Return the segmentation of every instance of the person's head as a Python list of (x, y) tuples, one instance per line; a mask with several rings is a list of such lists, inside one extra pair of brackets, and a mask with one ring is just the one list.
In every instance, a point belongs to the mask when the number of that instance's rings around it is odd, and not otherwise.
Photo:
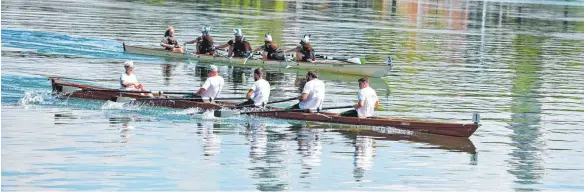
[(307, 81), (312, 81), (310, 80), (314, 79), (318, 78), (317, 73), (316, 71), (309, 71), (306, 76)]
[(124, 67), (127, 74), (131, 74), (134, 68), (134, 64), (133, 61), (129, 60), (130, 61), (126, 61), (124, 64)]
[(359, 86), (361, 89), (365, 88), (369, 86), (369, 82), (367, 77), (362, 77), (364, 78), (361, 78), (357, 81), (359, 82)]
[(210, 77), (218, 75), (218, 67), (214, 65), (210, 65), (208, 75)]
[(272, 41), (272, 37), (268, 32), (265, 36), (264, 41), (265, 39), (265, 44), (271, 43)]
[(236, 42), (237, 41), (241, 41), (243, 37), (242, 30), (238, 28), (239, 29), (234, 29), (234, 34)]
[(306, 44), (310, 43), (310, 36), (312, 35), (306, 34), (305, 34), (301, 40), (300, 43), (302, 44)]
[(210, 27), (205, 26), (201, 29), (202, 35), (209, 35), (210, 33)]
[(173, 26), (169, 26), (165, 32), (165, 37), (174, 37), (174, 28)]
[(256, 68), (254, 71), (254, 80), (256, 81), (263, 78), (263, 69), (261, 68)]

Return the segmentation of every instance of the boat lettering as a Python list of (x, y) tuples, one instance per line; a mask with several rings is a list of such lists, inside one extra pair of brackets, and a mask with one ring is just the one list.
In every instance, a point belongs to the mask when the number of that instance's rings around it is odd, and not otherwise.
[(401, 125), (405, 126), (409, 126), (411, 124), (408, 122), (401, 122)]

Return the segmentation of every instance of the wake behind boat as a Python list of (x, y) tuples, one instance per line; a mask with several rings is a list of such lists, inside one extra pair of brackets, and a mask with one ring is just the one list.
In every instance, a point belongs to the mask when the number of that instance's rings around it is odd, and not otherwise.
[[(388, 127), (392, 127), (400, 129), (426, 133), (459, 137), (470, 137), (479, 127), (478, 119), (473, 122), (465, 123), (451, 123), (401, 118), (381, 117), (376, 117), (362, 118), (341, 116), (337, 113), (324, 112), (316, 113), (286, 111), (282, 108), (272, 107), (267, 107), (263, 110), (276, 110), (274, 111), (264, 111), (261, 113), (249, 113), (249, 115), (259, 116), (283, 119), (302, 120), (315, 121), (333, 123), (359, 125)], [(62, 96), (99, 100), (107, 100), (118, 101), (126, 99), (147, 99), (149, 96), (108, 88), (100, 87), (84, 84), (78, 84), (65, 81), (59, 78), (50, 78), (53, 91)], [(131, 102), (138, 104), (142, 104), (173, 108), (199, 108), (209, 110), (216, 110), (234, 107), (237, 103), (217, 101), (210, 102), (206, 101), (201, 102), (190, 100), (169, 100), (161, 99), (159, 100), (136, 100)], [(158, 98), (181, 98), (176, 96), (165, 96), (163, 92), (152, 91), (153, 97)]]
[(265, 60), (262, 58), (252, 58), (248, 59), (241, 57), (233, 57), (231, 58), (220, 55), (227, 54), (223, 51), (217, 50), (217, 55), (197, 54), (193, 52), (182, 53), (172, 52), (165, 49), (131, 45), (123, 43), (124, 52), (126, 53), (142, 55), (155, 56), (177, 59), (187, 59), (198, 60), (202, 62), (213, 62), (219, 64), (231, 65), (236, 66), (259, 67), (276, 69), (279, 68), (288, 68), (320, 71), (356, 75), (362, 75), (374, 77), (382, 77), (389, 73), (392, 67), (392, 63), (386, 64), (356, 64), (344, 61), (329, 59), (320, 59), (313, 62), (274, 60)]

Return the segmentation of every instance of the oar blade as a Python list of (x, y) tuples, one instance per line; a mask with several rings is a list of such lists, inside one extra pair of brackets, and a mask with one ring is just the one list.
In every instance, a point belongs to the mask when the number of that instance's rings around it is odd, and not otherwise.
[(214, 116), (220, 118), (226, 118), (238, 115), (241, 113), (239, 111), (229, 110), (217, 110), (215, 111), (214, 112)]

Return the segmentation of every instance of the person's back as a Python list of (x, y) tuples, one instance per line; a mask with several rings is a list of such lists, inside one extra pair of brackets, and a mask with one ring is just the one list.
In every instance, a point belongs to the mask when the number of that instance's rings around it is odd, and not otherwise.
[(314, 78), (306, 83), (302, 92), (304, 95), (304, 93), (308, 94), (307, 100), (300, 102), (299, 107), (302, 109), (320, 109), (325, 97), (325, 86), (324, 82), (316, 78)]
[(204, 84), (200, 87), (203, 88), (206, 90), (206, 91), (201, 94), (201, 96), (204, 100), (208, 100), (210, 98), (214, 98), (219, 94), (222, 89), (224, 85), (224, 79), (220, 76), (217, 75), (217, 76), (208, 77)]
[(202, 35), (200, 40), (198, 43), (198, 53), (201, 54), (212, 53), (214, 50), (214, 41), (212, 36), (210, 35)]
[(252, 100), (254, 101), (255, 106), (261, 106), (268, 103), (268, 101), (270, 94), (270, 86), (269, 82), (264, 79), (258, 79), (254, 84), (252, 88), (254, 92), (253, 91), (253, 96)]
[(374, 89), (370, 87), (367, 87), (360, 90), (358, 96), (358, 100), (363, 101), (364, 101), (364, 106), (357, 109), (356, 109), (360, 118), (364, 118), (373, 116), (374, 110), (378, 102), (378, 98), (376, 93)]

